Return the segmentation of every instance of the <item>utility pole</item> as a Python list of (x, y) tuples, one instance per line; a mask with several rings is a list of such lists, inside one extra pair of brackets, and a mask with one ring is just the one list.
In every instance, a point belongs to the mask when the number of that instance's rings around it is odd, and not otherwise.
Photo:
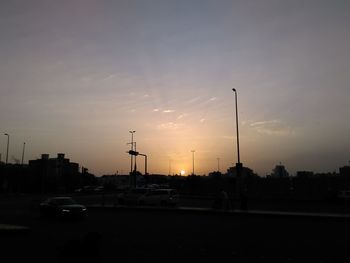
[(237, 145), (237, 154), (236, 173), (237, 173), (236, 180), (236, 191), (237, 199), (241, 201), (241, 209), (246, 209), (246, 201), (245, 192), (244, 194), (245, 189), (242, 189), (244, 184), (243, 179), (244, 178), (241, 178), (243, 168), (243, 164), (240, 161), (240, 156), (239, 137), (239, 133), (238, 122), (239, 124), (238, 117), (238, 109), (237, 96), (237, 92), (234, 88), (232, 89), (235, 94), (235, 98), (236, 118), (236, 125)]
[(149, 175), (148, 174), (147, 169), (147, 156), (148, 155), (144, 154), (139, 153), (138, 155), (146, 157), (145, 158), (145, 176)]
[(8, 133), (3, 134), (6, 136), (7, 136), (7, 145), (6, 160), (6, 164), (8, 164), (8, 160), (9, 146), (9, 137), (10, 137)]
[(171, 160), (169, 160), (169, 175), (171, 175)]
[(22, 161), (21, 163), (23, 166), (24, 162), (24, 157), (25, 147), (26, 143), (24, 141), (23, 146), (22, 157)]
[[(131, 188), (135, 188), (136, 184), (136, 176), (133, 171), (133, 155), (131, 155), (130, 173), (129, 179), (129, 183)], [(133, 136), (136, 131), (129, 131), (130, 134), (131, 132), (131, 150), (129, 151), (133, 152), (134, 150), (134, 145)], [(135, 171), (136, 169), (136, 155), (135, 157)]]
[[(133, 140), (133, 136), (136, 131), (129, 131), (130, 134), (131, 132), (131, 144), (130, 142), (131, 146), (131, 151), (135, 150), (134, 149), (133, 147), (134, 143)], [(131, 160), (130, 169), (130, 173), (132, 173), (133, 169), (133, 155), (131, 155)]]
[(192, 154), (192, 166), (193, 168), (192, 175), (196, 174), (194, 172), (194, 156), (195, 150), (191, 150)]
[(239, 140), (239, 136), (238, 119), (238, 112), (237, 97), (237, 93), (236, 89), (233, 88), (232, 90), (234, 91), (235, 95), (235, 100), (236, 116), (236, 127), (237, 143), (237, 155), (238, 161), (237, 159), (237, 164), (240, 164), (240, 153)]

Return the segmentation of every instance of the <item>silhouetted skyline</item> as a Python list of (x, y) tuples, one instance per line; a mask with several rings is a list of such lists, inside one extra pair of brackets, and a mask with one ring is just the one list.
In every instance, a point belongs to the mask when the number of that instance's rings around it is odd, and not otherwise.
[[(183, 171), (190, 175), (193, 167), (191, 150), (195, 149), (195, 174), (206, 174), (217, 169), (220, 157), (220, 169), (225, 170), (237, 161), (234, 98), (232, 87), (238, 91), (241, 161), (260, 175), (268, 175), (277, 163), (282, 162), (291, 175), (298, 171), (332, 172), (349, 162), (350, 74), (350, 32), (350, 4), (346, 1), (277, 1), (273, 0), (261, 1), (94, 1), (82, 2), (65, 0), (57, 2), (36, 0), (28, 2), (4, 1), (0, 3), (1, 60), (0, 81), (0, 150), (2, 161), (6, 159), (7, 133), (10, 137), (8, 161), (20, 160), (23, 153), (25, 162), (40, 157), (41, 153), (55, 154), (62, 151), (97, 175), (130, 170), (130, 156), (126, 153), (130, 148), (130, 130), (134, 130), (138, 150), (148, 155), (148, 170), (152, 173), (168, 174), (170, 160), (172, 173)], [(142, 158), (138, 158), (138, 170), (144, 171)]]

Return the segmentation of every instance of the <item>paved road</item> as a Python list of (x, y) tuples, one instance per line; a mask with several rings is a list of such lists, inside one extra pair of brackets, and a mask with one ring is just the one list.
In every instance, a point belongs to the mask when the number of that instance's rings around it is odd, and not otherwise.
[[(249, 210), (274, 211), (282, 211), (305, 212), (346, 214), (350, 214), (350, 202), (338, 202), (330, 200), (287, 200), (279, 199), (267, 200), (251, 199), (247, 201)], [(0, 197), (0, 215), (2, 211), (17, 210), (28, 210), (38, 205), (43, 200), (52, 195), (30, 194), (2, 194)], [(87, 195), (75, 194), (71, 195), (79, 202), (86, 205), (96, 204), (100, 204), (112, 205), (117, 204), (117, 194), (99, 194)], [(213, 198), (202, 196), (180, 196), (179, 206), (202, 208), (211, 208), (213, 204)], [(237, 209), (241, 204), (237, 201), (232, 201), (233, 208)]]
[(65, 221), (42, 219), (34, 212), (26, 212), (22, 214), (8, 214), (0, 219), (0, 223), (9, 223), (31, 227), (30, 231), (16, 234), (0, 234), (1, 256), (13, 257), (11, 261), (3, 262), (20, 262), (31, 260), (35, 262), (100, 262), (125, 262), (148, 261), (179, 262), (187, 260), (198, 262), (271, 262), (350, 262), (348, 251), (350, 244), (350, 221), (342, 220), (306, 218), (268, 217), (261, 215), (235, 215), (204, 213), (172, 210), (166, 211), (152, 209), (132, 210), (96, 210), (90, 209), (88, 218), (84, 221)]

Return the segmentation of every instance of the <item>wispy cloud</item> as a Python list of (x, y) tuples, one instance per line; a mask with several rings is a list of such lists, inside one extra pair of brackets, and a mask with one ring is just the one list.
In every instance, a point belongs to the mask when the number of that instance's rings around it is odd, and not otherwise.
[(179, 125), (173, 122), (166, 122), (168, 123), (163, 123), (158, 125), (157, 128), (157, 129), (164, 130), (175, 130), (179, 128)]
[(171, 110), (169, 109), (167, 110), (163, 110), (163, 113), (171, 113), (175, 112), (175, 110)]
[(177, 120), (179, 120), (184, 118), (189, 114), (185, 113), (184, 114), (180, 114), (177, 118)]
[(206, 119), (204, 118), (203, 118), (199, 120), (201, 121), (199, 122), (204, 123)]
[(187, 100), (186, 103), (191, 104), (195, 103), (199, 101), (200, 97), (194, 97), (194, 98)]
[(291, 135), (295, 133), (294, 129), (286, 124), (279, 120), (269, 120), (265, 121), (259, 121), (250, 123), (250, 127), (254, 129), (259, 133), (271, 135), (281, 135), (279, 136)]
[(118, 75), (114, 74), (109, 74), (111, 75), (108, 75), (102, 78), (101, 81), (107, 81), (112, 79), (116, 77)]

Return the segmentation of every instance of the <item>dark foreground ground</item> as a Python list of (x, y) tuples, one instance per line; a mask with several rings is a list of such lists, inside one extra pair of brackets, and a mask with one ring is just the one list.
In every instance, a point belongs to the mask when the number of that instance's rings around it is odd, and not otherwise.
[(311, 218), (307, 217), (286, 217), (242, 214), (211, 213), (213, 212), (146, 209), (112, 209), (91, 208), (85, 221), (41, 219), (35, 211), (26, 213), (14, 212), (1, 215), (0, 222), (27, 226), (31, 229), (25, 232), (13, 233), (0, 232), (0, 242), (1, 262), (160, 262), (183, 262), (187, 261), (198, 262), (350, 262), (350, 219)]

